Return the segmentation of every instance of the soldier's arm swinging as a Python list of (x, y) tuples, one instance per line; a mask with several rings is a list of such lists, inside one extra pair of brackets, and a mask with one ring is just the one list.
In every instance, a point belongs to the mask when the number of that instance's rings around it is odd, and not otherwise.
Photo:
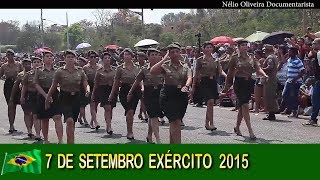
[(18, 89), (21, 82), (21, 79), (19, 78), (18, 77), (14, 83), (11, 93), (10, 99), (9, 102), (13, 102), (14, 99), (16, 95), (16, 93)]
[(50, 104), (52, 101), (52, 95), (55, 91), (58, 85), (58, 81), (54, 78), (54, 79), (50, 88), (47, 95), (45, 102), (45, 109), (48, 109), (50, 105)]
[(99, 72), (97, 71), (95, 75), (94, 82), (94, 86), (92, 91), (91, 100), (92, 102), (95, 98), (94, 95), (98, 86), (99, 86)]

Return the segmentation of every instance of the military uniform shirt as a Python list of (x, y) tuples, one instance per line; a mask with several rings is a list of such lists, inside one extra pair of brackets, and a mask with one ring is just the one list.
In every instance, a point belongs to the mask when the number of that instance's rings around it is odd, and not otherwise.
[(136, 78), (137, 80), (142, 81), (143, 81), (144, 86), (157, 86), (162, 84), (163, 80), (163, 76), (162, 74), (160, 75), (151, 75), (150, 72), (150, 67), (146, 68), (141, 69)]
[(257, 62), (253, 60), (253, 56), (248, 54), (246, 55), (234, 54), (231, 58), (229, 65), (229, 68), (235, 68), (236, 71), (235, 74), (236, 77), (243, 77), (248, 78), (252, 76), (252, 72), (253, 74), (258, 67), (259, 69), (259, 66)]
[(17, 74), (23, 70), (22, 65), (18, 62), (13, 63), (15, 64), (10, 64), (7, 62), (3, 64), (0, 69), (0, 76), (5, 75), (6, 79), (11, 78), (15, 79), (17, 76)]
[(59, 83), (61, 91), (72, 92), (79, 92), (81, 87), (81, 85), (86, 79), (87, 81), (87, 77), (85, 73), (82, 69), (81, 67), (76, 66), (74, 70), (71, 71), (67, 70), (65, 66), (60, 68), (55, 72), (54, 76), (54, 80), (55, 80)]
[(91, 64), (86, 64), (83, 68), (83, 69), (86, 74), (88, 78), (88, 82), (93, 83), (94, 81), (95, 75), (98, 69), (102, 67), (100, 66), (102, 65), (98, 64), (94, 66), (89, 65)]
[(261, 66), (264, 68), (268, 67), (268, 66), (272, 69), (269, 69), (266, 73), (269, 77), (270, 78), (276, 79), (277, 74), (278, 70), (277, 71), (278, 60), (276, 56), (277, 55), (272, 54), (268, 56), (264, 62), (265, 63)]
[(119, 66), (118, 66), (116, 70), (115, 80), (116, 78), (116, 80), (120, 80), (121, 83), (128, 84), (133, 84), (137, 75), (138, 75), (140, 69), (138, 69), (140, 68), (134, 65), (132, 70), (128, 70), (125, 66), (124, 64)]
[(97, 83), (98, 81), (98, 85), (107, 85), (111, 86), (113, 85), (113, 81), (116, 73), (116, 68), (114, 67), (110, 67), (110, 69), (106, 69), (103, 67), (102, 67), (97, 70), (96, 77), (95, 76)]
[(22, 83), (22, 85), (27, 87), (28, 89), (28, 91), (36, 91), (35, 84), (35, 80), (34, 82), (35, 76), (35, 71), (33, 70), (31, 70), (27, 72), (23, 78)]
[(192, 76), (192, 74), (191, 70), (186, 63), (184, 63), (180, 61), (178, 65), (175, 65), (171, 63), (171, 60), (167, 60), (169, 61), (165, 61), (162, 65), (164, 76), (164, 84), (167, 85), (181, 86), (182, 87), (184, 86), (189, 76)]
[(34, 82), (43, 88), (50, 88), (52, 83), (52, 79), (53, 80), (56, 69), (53, 68), (49, 70), (44, 68), (38, 68), (35, 75), (35, 79)]
[(16, 81), (22, 81), (26, 73), (25, 71), (21, 71), (21, 73), (20, 71), (16, 77)]
[(203, 56), (199, 58), (198, 59), (196, 62), (196, 70), (201, 77), (210, 77), (210, 79), (212, 79), (218, 74), (218, 70), (221, 69), (221, 66), (218, 60), (216, 59), (210, 59), (208, 60), (203, 57), (205, 56)]

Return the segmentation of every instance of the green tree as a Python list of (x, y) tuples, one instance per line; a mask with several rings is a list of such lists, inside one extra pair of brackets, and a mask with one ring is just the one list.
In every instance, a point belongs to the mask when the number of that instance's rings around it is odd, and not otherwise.
[(173, 32), (165, 32), (161, 34), (160, 37), (161, 46), (166, 46), (172, 43), (173, 42), (177, 41), (178, 39), (177, 35)]
[(19, 27), (19, 23), (15, 21), (4, 21), (0, 22), (0, 44), (5, 45), (11, 45), (16, 44), (17, 40), (17, 37), (20, 31)]
[(18, 38), (17, 39), (17, 47), (18, 51), (27, 52), (33, 52), (33, 50), (40, 47), (41, 45), (41, 37), (39, 34), (39, 27), (37, 24), (33, 23), (28, 23), (24, 25), (23, 24), (22, 30), (19, 34)]
[[(68, 28), (70, 48), (73, 49), (79, 44), (83, 42), (84, 40), (83, 33), (83, 29), (79, 23), (74, 23), (76, 24), (73, 24)], [(66, 42), (67, 38), (67, 32), (65, 31), (64, 41)], [(89, 41), (88, 43), (90, 43)]]

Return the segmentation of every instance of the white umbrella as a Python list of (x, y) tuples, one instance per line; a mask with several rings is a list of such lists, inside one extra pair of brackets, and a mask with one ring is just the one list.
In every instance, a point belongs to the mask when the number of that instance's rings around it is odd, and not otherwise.
[(90, 47), (92, 46), (88, 43), (81, 43), (75, 47), (77, 48), (75, 49), (81, 49)]
[(317, 31), (314, 35), (318, 38), (320, 37), (320, 30), (318, 33)]
[(250, 41), (248, 42), (253, 42), (262, 41), (266, 36), (270, 34), (271, 33), (268, 33), (260, 31), (256, 31), (256, 32), (247, 37), (246, 40)]
[(142, 40), (137, 43), (136, 43), (134, 47), (138, 47), (147, 46), (160, 44), (156, 41), (151, 39), (145, 39), (143, 40)]

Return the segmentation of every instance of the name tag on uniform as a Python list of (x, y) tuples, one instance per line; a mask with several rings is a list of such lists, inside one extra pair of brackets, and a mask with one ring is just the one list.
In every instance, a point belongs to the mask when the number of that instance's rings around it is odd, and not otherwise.
[(182, 88), (182, 86), (180, 85), (178, 85), (177, 88)]
[(213, 79), (213, 76), (210, 76), (210, 79)]

